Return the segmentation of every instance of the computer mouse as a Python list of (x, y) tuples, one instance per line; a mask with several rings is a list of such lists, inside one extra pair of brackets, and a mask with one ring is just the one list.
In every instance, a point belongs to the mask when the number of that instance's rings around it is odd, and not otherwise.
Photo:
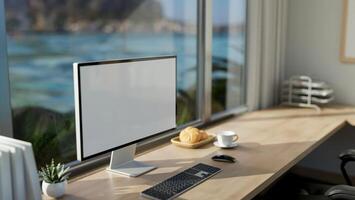
[(222, 162), (235, 163), (235, 159), (236, 160), (234, 157), (227, 155), (216, 155), (212, 157), (212, 160), (220, 162)]

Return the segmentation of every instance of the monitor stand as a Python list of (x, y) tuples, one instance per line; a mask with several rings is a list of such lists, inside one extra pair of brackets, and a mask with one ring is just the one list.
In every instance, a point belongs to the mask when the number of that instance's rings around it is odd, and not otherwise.
[(134, 161), (135, 152), (136, 148), (136, 143), (131, 145), (111, 152), (110, 166), (106, 169), (109, 171), (121, 174), (132, 177), (135, 177), (143, 174), (156, 168), (156, 167), (142, 162)]

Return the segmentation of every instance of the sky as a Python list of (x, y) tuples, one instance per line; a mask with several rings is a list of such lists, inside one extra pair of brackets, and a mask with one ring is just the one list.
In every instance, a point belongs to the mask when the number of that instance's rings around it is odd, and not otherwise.
[[(213, 23), (216, 25), (224, 25), (230, 23), (241, 23), (245, 22), (246, 6), (246, 0), (213, 0)], [(165, 16), (170, 19), (174, 20), (183, 21), (181, 20), (187, 21), (196, 22), (197, 16), (197, 0), (160, 0), (163, 10)]]

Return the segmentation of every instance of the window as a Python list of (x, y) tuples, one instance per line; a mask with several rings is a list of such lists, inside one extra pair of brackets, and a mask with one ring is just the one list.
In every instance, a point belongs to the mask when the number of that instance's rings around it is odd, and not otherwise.
[(235, 108), (245, 103), (243, 95), (245, 83), (244, 81), (245, 59), (246, 23), (246, 0), (214, 0), (212, 10), (213, 21), (212, 40), (212, 113), (214, 114)]
[[(177, 82), (177, 125), (183, 125), (189, 123), (195, 124), (202, 121), (200, 114), (205, 106), (199, 106), (204, 86), (199, 84), (199, 73), (203, 66), (199, 66), (199, 44), (205, 41), (198, 37), (202, 21), (198, 16), (203, 4), (203, 0), (71, 0), (54, 1), (48, 0), (32, 1), (28, 0), (4, 1), (5, 9), (5, 19), (0, 19), (0, 23), (5, 23), (7, 40), (7, 48), (0, 51), (7, 51), (11, 95), (10, 96), (13, 121), (13, 137), (32, 142), (38, 166), (48, 162), (55, 154), (54, 159), (64, 162), (76, 160), (73, 84), (72, 77), (72, 62), (114, 59), (134, 57), (168, 55), (177, 55), (178, 73)], [(225, 0), (213, 0), (213, 25), (212, 52), (213, 56), (212, 93), (212, 113), (221, 113), (244, 104), (243, 95), (244, 91), (245, 27), (246, 0), (229, 1)]]
[(178, 80), (177, 114), (178, 124), (182, 124), (196, 119), (197, 45), (197, 1), (185, 0), (137, 1), (109, 1), (105, 0), (97, 1), (91, 0), (83, 2), (81, 1), (67, 0), (65, 1), (28, 1), (24, 4), (19, 1), (5, 1), (8, 42), (8, 62), (10, 72), (11, 102), (13, 111), (14, 137), (32, 142), (38, 163), (42, 164), (50, 159), (47, 155), (56, 155), (55, 159), (66, 162), (76, 159), (75, 144), (74, 101), (73, 97), (72, 62), (146, 56), (167, 55), (176, 54), (178, 58)]

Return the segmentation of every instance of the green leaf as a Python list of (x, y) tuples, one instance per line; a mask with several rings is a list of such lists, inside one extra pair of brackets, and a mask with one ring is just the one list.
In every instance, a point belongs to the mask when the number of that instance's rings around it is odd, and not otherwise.
[(45, 167), (41, 167), (41, 168), (38, 174), (39, 174), (40, 179), (48, 183), (57, 183), (62, 182), (68, 179), (69, 175), (69, 167), (65, 168), (65, 167), (63, 164), (59, 163), (56, 164), (54, 160), (53, 158), (50, 164), (46, 164)]

